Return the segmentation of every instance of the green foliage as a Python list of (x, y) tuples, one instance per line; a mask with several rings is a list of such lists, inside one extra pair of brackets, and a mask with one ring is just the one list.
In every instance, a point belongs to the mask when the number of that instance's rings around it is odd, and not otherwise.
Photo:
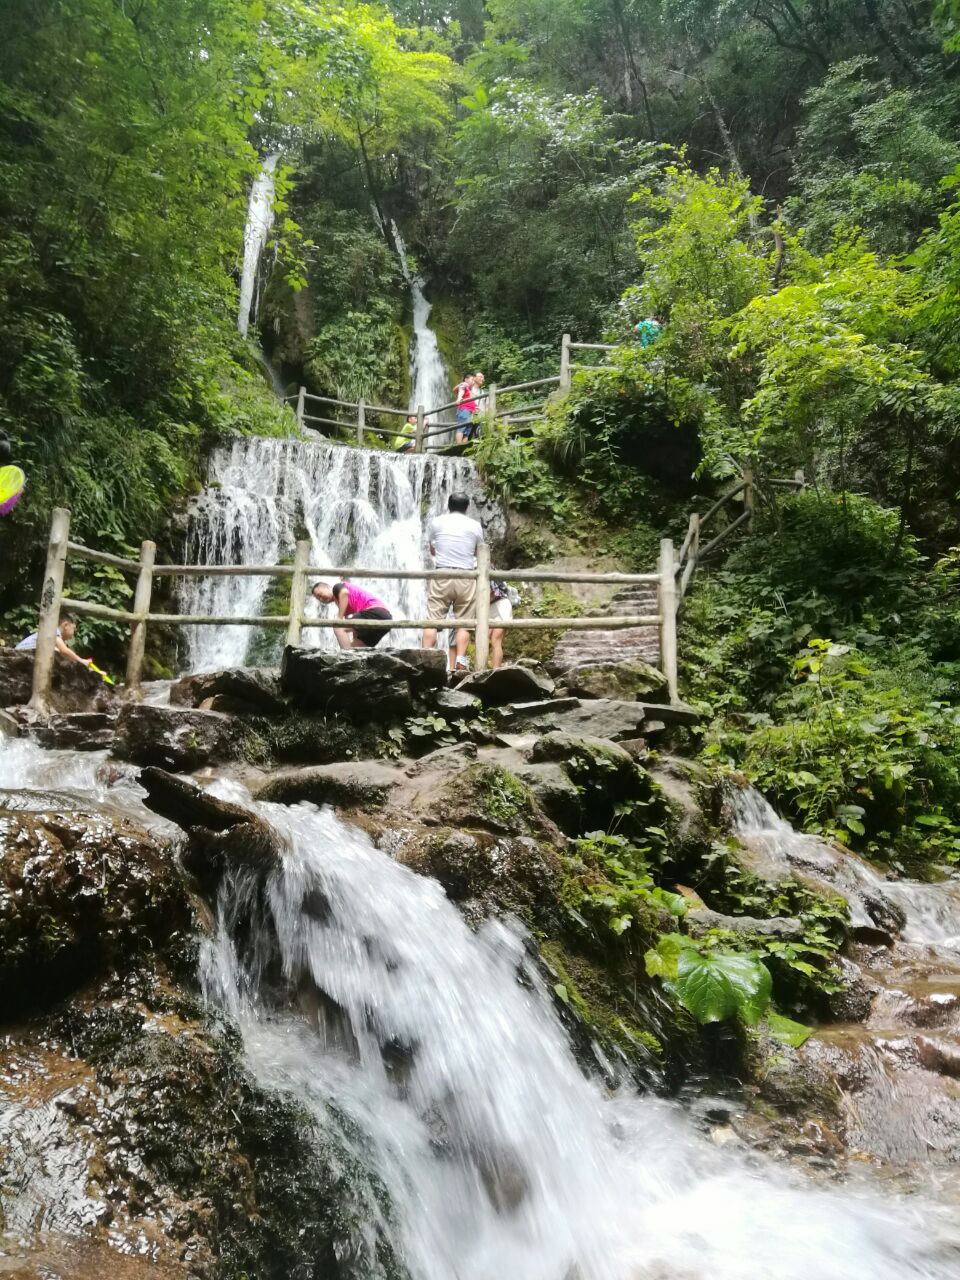
[(897, 543), (897, 517), (867, 501), (806, 494), (783, 503), (781, 533), (769, 526), (692, 597), (681, 648), (694, 679), (694, 694), (712, 707), (715, 718), (707, 737), (707, 754), (744, 770), (768, 797), (805, 830), (821, 833), (879, 859), (915, 864), (959, 856), (952, 815), (960, 797), (960, 740), (958, 736), (956, 619), (958, 586), (951, 556), (926, 575), (909, 538)]
[(595, 331), (610, 301), (627, 283), (630, 260), (628, 209), (631, 191), (654, 165), (655, 150), (618, 135), (615, 121), (605, 118), (599, 98), (593, 93), (553, 95), (519, 81), (501, 78), (487, 90), (479, 86), (463, 103), (465, 113), (458, 130), (454, 158), (457, 174), (457, 217), (447, 246), (450, 262), (471, 277), (481, 295), (496, 299), (496, 315), (555, 330)]
[(701, 1023), (711, 1023), (737, 1017), (751, 1027), (758, 1023), (769, 1005), (772, 991), (771, 975), (756, 953), (744, 954), (725, 950), (708, 942), (699, 943), (688, 937), (675, 933), (661, 936), (656, 947), (646, 953), (647, 974), (659, 977), (685, 1008)]
[(946, 201), (940, 178), (955, 168), (960, 158), (955, 140), (956, 105), (951, 92), (932, 80), (896, 88), (889, 76), (881, 73), (877, 60), (861, 56), (833, 65), (824, 80), (806, 96), (806, 118), (798, 134), (797, 166), (800, 194), (791, 205), (792, 219), (807, 226), (807, 244), (821, 251), (861, 230), (867, 235), (872, 248), (884, 253), (903, 253), (913, 248), (922, 231), (933, 222)]

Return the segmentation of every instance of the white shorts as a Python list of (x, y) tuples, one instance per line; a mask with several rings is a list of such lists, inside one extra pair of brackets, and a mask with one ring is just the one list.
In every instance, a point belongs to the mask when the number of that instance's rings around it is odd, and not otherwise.
[(511, 620), (513, 617), (513, 606), (511, 602), (508, 598), (501, 598), (491, 603), (489, 613), (490, 623), (500, 620)]

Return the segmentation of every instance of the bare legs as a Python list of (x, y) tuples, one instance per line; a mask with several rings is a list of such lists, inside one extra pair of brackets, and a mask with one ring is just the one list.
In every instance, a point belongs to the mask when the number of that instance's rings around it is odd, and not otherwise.
[(354, 631), (346, 628), (334, 628), (334, 633), (341, 649), (349, 649), (355, 647), (360, 647), (362, 643), (356, 635)]
[[(465, 659), (470, 635), (468, 629), (458, 628), (455, 634), (455, 646), (450, 650), (451, 660), (454, 666), (458, 660)], [(426, 649), (436, 648), (437, 643), (437, 629), (423, 629), (421, 646)]]
[(490, 630), (489, 636), (490, 642), (490, 665), (493, 670), (502, 665), (504, 656), (503, 651), (503, 644), (504, 628), (495, 628)]

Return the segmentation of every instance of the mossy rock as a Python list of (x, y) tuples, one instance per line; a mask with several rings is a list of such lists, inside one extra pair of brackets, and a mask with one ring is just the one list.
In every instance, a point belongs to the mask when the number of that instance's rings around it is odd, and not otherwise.
[(556, 830), (540, 809), (530, 789), (507, 769), (497, 764), (477, 763), (456, 774), (438, 794), (435, 805), (436, 817), (446, 825), (468, 829), (484, 829), (498, 834), (529, 835), (556, 834)]
[(655, 702), (669, 702), (666, 677), (655, 667), (638, 658), (617, 662), (590, 664), (566, 670), (558, 678), (558, 683), (566, 687), (574, 696), (590, 698), (606, 698)]
[[(265, 1090), (249, 1076), (238, 1034), (205, 1018), (198, 1006), (192, 1016), (168, 1007), (164, 982), (146, 983), (137, 1003), (113, 990), (75, 1004), (51, 1024), (53, 1032), (92, 1068), (103, 1103), (96, 1109), (96, 1137), (104, 1140), (110, 1153), (104, 1174), (105, 1190), (134, 1202), (158, 1203), (165, 1212), (169, 1233), (193, 1262), (189, 1274), (217, 1280), (289, 1280), (404, 1280), (406, 1273), (383, 1233), (391, 1212), (384, 1187), (357, 1160), (350, 1126), (332, 1109), (320, 1117), (283, 1094)], [(126, 1186), (128, 1168), (137, 1171), (132, 1188)]]

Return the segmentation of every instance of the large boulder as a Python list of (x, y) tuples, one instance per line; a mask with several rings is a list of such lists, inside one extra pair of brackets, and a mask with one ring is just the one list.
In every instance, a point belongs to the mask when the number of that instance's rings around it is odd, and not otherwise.
[(114, 964), (119, 954), (168, 943), (172, 932), (189, 928), (192, 918), (182, 878), (175, 865), (146, 832), (130, 822), (101, 813), (0, 811), (0, 1017), (31, 1009), (74, 989), (96, 972)]
[(128, 704), (123, 708), (117, 723), (117, 739), (114, 749), (115, 755), (141, 765), (155, 765), (179, 771), (190, 771), (214, 761), (227, 759), (233, 754), (237, 738), (237, 727), (233, 717), (217, 712), (153, 706), (144, 704)]
[(117, 715), (105, 712), (77, 712), (79, 713), (53, 715), (31, 727), (28, 734), (42, 746), (54, 749), (69, 749), (81, 751), (107, 750), (113, 745)]
[[(106, 711), (119, 705), (120, 698), (117, 690), (84, 664), (56, 656), (52, 675), (49, 708), (56, 712)], [(32, 694), (34, 652), (0, 648), (0, 707), (26, 706)]]
[(279, 672), (276, 668), (234, 668), (213, 672), (184, 676), (170, 687), (170, 701), (172, 705), (199, 708), (210, 699), (216, 699), (212, 709), (237, 713), (280, 714), (287, 709), (281, 690)]
[(307, 800), (319, 805), (330, 803), (339, 806), (379, 806), (385, 803), (391, 791), (402, 781), (403, 775), (399, 770), (375, 761), (358, 761), (282, 771), (274, 774), (256, 793), (256, 799), (289, 804)]
[(475, 673), (462, 680), (458, 687), (458, 691), (478, 697), (485, 706), (500, 706), (513, 702), (521, 702), (550, 697), (554, 693), (555, 684), (551, 677), (541, 670), (518, 664), (506, 664), (498, 668)]
[(571, 694), (586, 698), (603, 698), (647, 701), (656, 703), (669, 701), (666, 677), (659, 669), (637, 657), (622, 661), (600, 662), (587, 664), (567, 669), (558, 678), (558, 683), (568, 689)]
[(282, 689), (296, 705), (332, 713), (339, 713), (356, 720), (381, 720), (411, 714), (416, 696), (425, 690), (438, 687), (446, 681), (446, 655), (440, 650), (363, 651), (351, 650), (336, 652), (287, 646), (284, 652), (280, 675)]
[(188, 841), (182, 860), (209, 896), (213, 895), (225, 871), (232, 867), (243, 867), (262, 876), (277, 867), (282, 855), (283, 843), (278, 833), (258, 815), (243, 807), (221, 800), (189, 782), (157, 767), (148, 767), (141, 771), (139, 780), (147, 793), (144, 803), (148, 808), (178, 825), (187, 833)]

